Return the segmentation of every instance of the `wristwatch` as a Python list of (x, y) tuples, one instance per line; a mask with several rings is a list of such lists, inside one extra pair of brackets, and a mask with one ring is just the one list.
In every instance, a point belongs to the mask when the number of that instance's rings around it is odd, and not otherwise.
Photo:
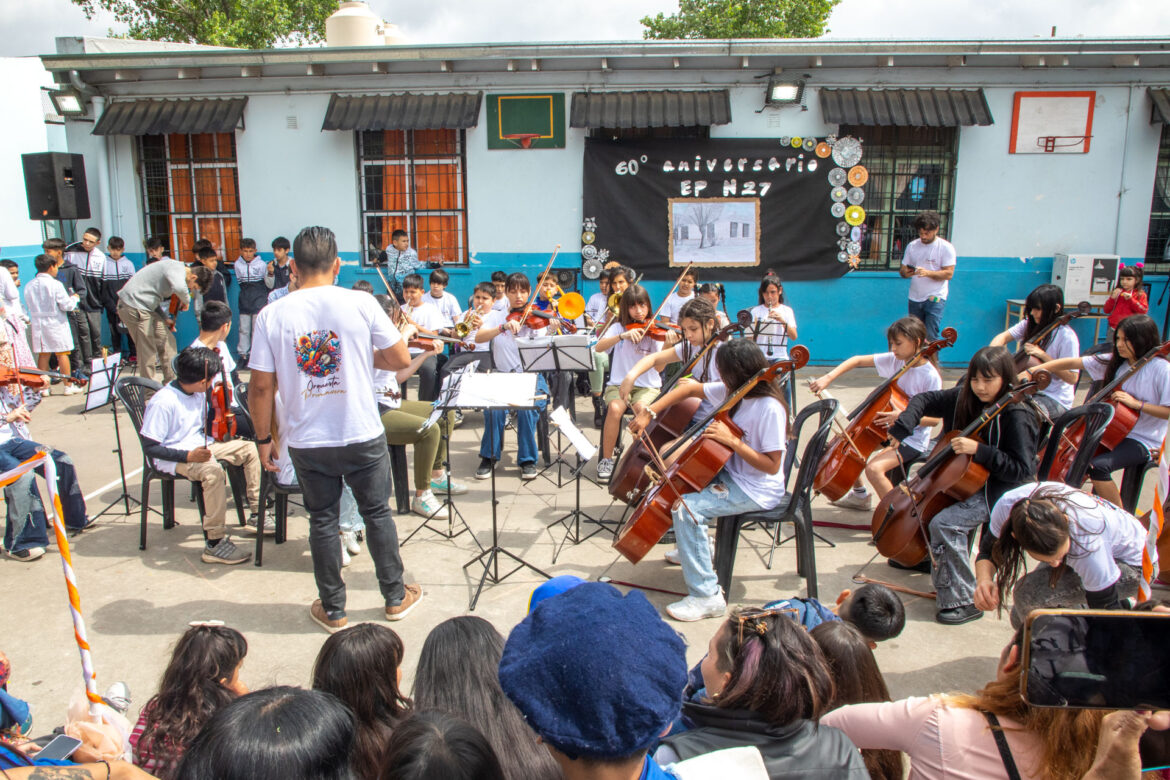
[(269, 444), (273, 442), (272, 437), (270, 433), (269, 435), (263, 438), (259, 438), (255, 439), (255, 444), (259, 445), (262, 444)]

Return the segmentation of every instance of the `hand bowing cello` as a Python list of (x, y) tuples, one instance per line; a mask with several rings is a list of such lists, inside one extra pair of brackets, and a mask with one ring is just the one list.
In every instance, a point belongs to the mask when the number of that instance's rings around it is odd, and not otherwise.
[(860, 476), (872, 454), (889, 438), (888, 427), (876, 421), (879, 414), (891, 411), (905, 411), (908, 398), (896, 381), (922, 360), (930, 358), (942, 349), (953, 345), (957, 339), (957, 331), (949, 326), (942, 333), (942, 338), (926, 344), (894, 374), (871, 392), (867, 398), (848, 415), (849, 423), (829, 444), (819, 463), (813, 489), (835, 502), (845, 496)]
[(1041, 344), (1048, 346), (1046, 342), (1050, 335), (1060, 327), (1067, 324), (1076, 318), (1089, 315), (1092, 305), (1087, 301), (1080, 301), (1074, 309), (1066, 312), (1056, 318), (1047, 326), (1026, 341), (1022, 341), (1012, 359), (1020, 372), (1040, 365), (1043, 361), (1038, 357), (1030, 353), (1026, 348), (1030, 345), (1042, 350)]
[[(650, 482), (645, 468), (652, 463), (651, 452), (659, 450), (670, 442), (682, 436), (693, 419), (700, 405), (699, 398), (688, 398), (673, 405), (648, 424), (625, 451), (616, 466), (608, 487), (611, 497), (628, 505), (635, 505)], [(737, 321), (722, 329), (713, 331), (705, 344), (660, 392), (659, 397), (670, 391), (682, 377), (689, 376), (696, 365), (708, 354), (715, 344), (728, 339), (735, 331), (741, 331), (750, 325), (752, 315), (746, 310), (740, 312)]]
[[(793, 372), (807, 364), (809, 353), (804, 346), (796, 346), (791, 350), (789, 359), (777, 362), (759, 371), (727, 398), (711, 415), (692, 426), (674, 447), (655, 461), (661, 472), (654, 485), (646, 491), (637, 507), (619, 530), (613, 546), (631, 562), (638, 563), (672, 526), (672, 508), (685, 498), (685, 494), (697, 492), (706, 487), (723, 468), (732, 456), (731, 448), (713, 439), (699, 435), (710, 420), (717, 420), (727, 426), (736, 437), (742, 438), (743, 432), (731, 419), (731, 411), (759, 382), (772, 382), (783, 372)], [(670, 466), (663, 468), (664, 458), (685, 447)]]
[[(1152, 360), (1170, 355), (1170, 340), (1150, 350), (1096, 393), (1084, 401), (1085, 405), (1097, 402), (1107, 403), (1113, 407), (1114, 413), (1101, 438), (1097, 452), (1111, 451), (1130, 435), (1140, 416), (1139, 412), (1112, 398), (1113, 393), (1122, 388), (1124, 384)], [(1085, 433), (1085, 417), (1081, 417), (1064, 432), (1047, 476), (1041, 475), (1042, 480), (1063, 481), (1082, 445)], [(1090, 356), (1084, 359), (1095, 359)]]
[(1010, 388), (993, 404), (962, 430), (947, 432), (916, 474), (885, 495), (876, 508), (871, 523), (873, 541), (880, 554), (905, 566), (915, 566), (928, 556), (928, 527), (931, 520), (941, 510), (967, 499), (983, 488), (989, 476), (988, 470), (974, 461), (974, 456), (957, 454), (950, 443), (960, 437), (978, 439), (980, 433), (1008, 406), (1047, 387), (1051, 378), (1047, 371), (1039, 370), (1030, 380)]

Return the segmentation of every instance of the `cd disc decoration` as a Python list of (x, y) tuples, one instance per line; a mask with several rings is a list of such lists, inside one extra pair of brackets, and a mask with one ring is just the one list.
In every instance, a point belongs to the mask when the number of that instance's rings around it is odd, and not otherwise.
[(815, 154), (820, 158), (826, 158), (830, 156), (833, 148), (827, 142), (823, 141), (817, 144), (814, 148)]
[(855, 187), (862, 187), (868, 180), (869, 174), (867, 168), (862, 165), (854, 165), (848, 172), (848, 180), (851, 185)]
[(866, 213), (864, 208), (853, 204), (846, 209), (844, 217), (846, 222), (851, 225), (856, 226), (860, 225), (865, 221)]
[(841, 187), (847, 183), (847, 173), (843, 168), (837, 167), (830, 170), (827, 177), (829, 184), (833, 187)]
[(830, 193), (830, 198), (835, 202), (839, 203), (845, 201), (847, 197), (847, 190), (843, 187), (834, 187)]
[(839, 138), (833, 146), (832, 157), (836, 164), (844, 168), (850, 168), (857, 165), (862, 160), (862, 149), (861, 142), (857, 139), (851, 136), (847, 136), (843, 138)]
[[(849, 235), (852, 228), (847, 223), (842, 221), (837, 223), (836, 230), (838, 236), (844, 237)], [(844, 212), (844, 206), (842, 206), (841, 210), (842, 216)], [(842, 204), (834, 204), (834, 209), (838, 205)]]
[(590, 244), (588, 244), (582, 247), (581, 252), (582, 258), (586, 260), (591, 260), (597, 258), (598, 251), (596, 247)]
[(841, 218), (845, 215), (846, 206), (843, 202), (836, 202), (831, 205), (830, 211), (833, 216), (837, 218)]
[(859, 205), (864, 202), (865, 196), (864, 190), (858, 187), (853, 187), (848, 190), (846, 198), (849, 203), (853, 205)]

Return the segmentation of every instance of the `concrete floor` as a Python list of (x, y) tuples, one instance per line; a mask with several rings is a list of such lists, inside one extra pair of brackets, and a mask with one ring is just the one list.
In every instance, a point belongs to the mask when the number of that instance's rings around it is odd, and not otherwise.
[[(174, 641), (191, 620), (219, 619), (243, 632), (250, 644), (242, 679), (253, 689), (277, 684), (308, 685), (314, 658), (327, 635), (309, 619), (308, 606), (316, 596), (307, 543), (307, 522), (299, 506), (290, 520), (288, 543), (277, 546), (266, 540), (263, 567), (208, 565), (199, 561), (202, 539), (196, 510), (180, 487), (176, 528), (164, 532), (159, 516), (151, 514), (148, 550), (138, 551), (138, 513), (123, 517), (121, 504), (103, 516), (96, 527), (72, 540), (74, 563), (100, 690), (115, 680), (126, 680), (133, 694), (132, 716), (155, 691)], [(0, 585), (5, 595), (0, 617), (0, 648), (13, 662), (9, 691), (35, 705), (39, 734), (62, 722), (67, 701), (82, 679), (56, 546), (41, 560), (28, 564), (0, 557)], [(513, 435), (498, 473), (500, 543), (548, 573), (613, 578), (675, 591), (684, 588), (679, 568), (664, 565), (661, 545), (636, 567), (615, 552), (605, 532), (577, 545), (566, 545), (554, 566), (551, 561), (565, 529), (548, 525), (574, 507), (572, 483), (559, 486), (542, 478), (522, 485), (515, 462)], [(974, 689), (993, 677), (997, 655), (1011, 634), (1007, 620), (990, 615), (961, 627), (945, 627), (934, 622), (934, 601), (904, 595), (908, 622), (901, 636), (880, 646), (876, 654), (894, 696)], [(460, 568), (480, 550), (468, 533), (449, 541), (425, 529), (402, 548), (408, 579), (422, 584), (426, 598), (411, 616), (393, 626), (406, 644), (405, 684), (409, 687), (423, 640), (433, 625), (465, 613), (483, 568)], [(113, 421), (109, 408), (81, 416), (81, 397), (52, 396), (35, 412), (33, 438), (68, 451), (76, 462), (92, 516), (120, 496)], [(767, 537), (758, 532), (741, 542), (729, 602), (757, 604), (803, 591), (791, 542), (777, 550), (774, 569), (766, 570)], [(455, 502), (481, 544), (491, 543), (489, 483), (473, 480), (481, 429), (481, 415), (470, 412), (451, 443), (456, 478), (472, 488)], [(873, 553), (868, 530), (817, 529), (835, 548), (818, 541), (816, 555), (821, 600), (831, 603)], [(523, 569), (499, 584), (486, 587), (473, 614), (489, 619), (503, 634), (523, 618), (530, 592), (543, 578)], [(362, 553), (346, 571), (349, 621), (381, 620), (381, 602), (369, 557)], [(130, 494), (139, 494), (140, 450), (126, 415), (119, 413)], [(864, 370), (840, 380), (831, 391), (848, 410), (865, 396), (875, 381)], [(674, 625), (690, 645), (689, 661), (698, 661), (718, 620)], [(604, 490), (583, 482), (582, 509), (595, 517), (620, 517)], [(879, 557), (866, 573), (922, 590), (931, 590), (928, 576), (891, 570)], [(818, 496), (814, 506), (817, 520), (868, 524), (868, 514), (837, 509)], [(802, 370), (798, 405), (811, 401), (804, 383), (826, 369)], [(400, 538), (419, 526), (421, 517), (398, 517)], [(678, 597), (646, 591), (647, 597), (660, 608)], [(581, 421), (592, 421), (586, 399), (577, 401)], [(252, 545), (251, 535), (235, 534), (240, 544)], [(1144, 507), (1152, 498), (1152, 480), (1147, 481)], [(587, 423), (584, 428), (593, 441), (599, 434)], [(952, 370), (943, 380), (947, 385), (958, 377)], [(157, 488), (151, 503), (161, 503)]]

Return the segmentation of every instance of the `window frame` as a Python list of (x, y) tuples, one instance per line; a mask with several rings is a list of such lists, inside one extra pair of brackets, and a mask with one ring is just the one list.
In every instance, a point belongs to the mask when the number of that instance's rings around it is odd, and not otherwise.
[[(874, 239), (881, 242), (878, 258), (867, 258), (872, 253), (863, 249), (858, 271), (898, 271), (907, 244), (917, 236), (910, 225), (915, 215), (923, 210), (935, 210), (941, 217), (940, 236), (947, 238), (953, 234), (955, 187), (958, 172), (960, 127), (860, 126), (841, 125), (837, 137), (851, 135), (861, 140), (865, 151), (861, 164), (869, 168), (870, 179), (865, 188), (866, 198), (862, 205), (866, 210), (865, 226), (871, 231), (876, 220), (889, 221), (891, 227), (879, 231), (880, 235)], [(906, 190), (893, 194), (894, 183), (890, 183), (890, 192), (876, 196), (871, 187), (876, 177), (897, 177), (899, 163), (914, 162), (917, 156), (906, 150), (910, 148), (936, 146), (940, 153), (928, 160), (919, 160), (920, 164), (941, 164), (945, 170), (938, 174), (940, 195), (936, 206), (932, 209), (929, 196), (921, 207), (907, 208), (896, 205)], [(942, 143), (926, 144), (912, 136), (916, 133), (922, 135), (929, 133), (950, 133), (951, 137)], [(881, 209), (872, 209), (875, 197), (889, 198)], [(888, 171), (872, 164), (876, 158), (884, 163), (888, 158)], [(905, 241), (900, 248), (895, 243), (900, 234)], [(892, 142), (886, 142), (886, 135), (893, 136)], [(878, 148), (884, 151), (879, 157)], [(870, 141), (876, 136), (880, 141)]]
[[(1170, 270), (1170, 124), (1163, 122), (1155, 164), (1155, 171), (1145, 249), (1144, 254), (1144, 272), (1149, 273), (1164, 273)], [(1159, 180), (1163, 181), (1164, 196), (1159, 197)], [(1160, 209), (1156, 208), (1160, 197), (1166, 207)], [(1160, 223), (1161, 229), (1155, 232), (1155, 223)]]
[[(360, 241), (359, 262), (361, 267), (369, 268), (390, 242), (389, 235), (393, 228), (378, 232), (385, 238), (377, 248), (371, 243), (367, 220), (401, 216), (411, 237), (411, 246), (418, 252), (417, 229), (419, 217), (433, 217), (454, 216), (458, 218), (458, 252), (456, 257), (443, 257), (443, 266), (469, 267), (469, 244), (466, 131), (462, 129), (431, 129), (427, 130), (392, 130), (354, 131), (354, 138), (358, 183), (357, 191)], [(449, 165), (453, 160), (457, 168), (455, 178), (457, 207), (445, 209), (418, 209), (417, 204), (416, 167), (420, 165)], [(367, 186), (366, 167), (371, 165), (386, 167), (399, 166), (405, 168), (407, 184), (403, 195), (407, 198), (407, 207), (403, 209), (367, 209)], [(403, 132), (403, 154), (397, 155), (367, 156), (363, 137), (365, 133), (382, 133)], [(454, 132), (456, 152), (452, 154), (416, 153), (415, 132)], [(426, 263), (430, 259), (419, 252), (419, 259)]]

